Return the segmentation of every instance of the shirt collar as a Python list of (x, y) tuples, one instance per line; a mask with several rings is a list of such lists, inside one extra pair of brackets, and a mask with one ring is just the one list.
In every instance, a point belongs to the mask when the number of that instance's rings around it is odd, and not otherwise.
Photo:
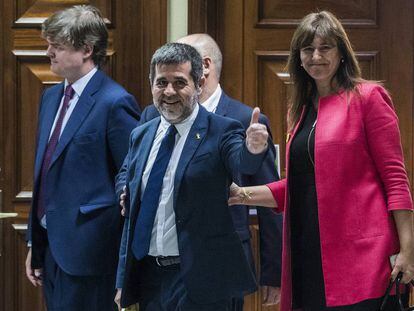
[[(177, 124), (175, 124), (176, 129), (180, 136), (182, 136), (188, 133), (194, 122), (198, 114), (199, 110), (199, 106), (197, 103), (196, 105), (191, 114), (191, 115), (181, 122)], [(161, 115), (161, 122), (160, 126), (164, 129), (166, 130), (171, 124)]]
[(215, 112), (215, 111), (217, 108), (220, 98), (222, 94), (222, 90), (220, 85), (219, 83), (216, 89), (213, 93), (207, 100), (202, 103), (203, 107), (206, 108), (207, 111), (211, 112)]
[[(72, 83), (72, 87), (74, 90), (77, 96), (80, 97), (83, 91), (90, 80), (97, 71), (97, 68), (95, 67), (91, 70), (85, 75), (76, 81)], [(66, 79), (65, 81), (65, 88), (69, 83)]]

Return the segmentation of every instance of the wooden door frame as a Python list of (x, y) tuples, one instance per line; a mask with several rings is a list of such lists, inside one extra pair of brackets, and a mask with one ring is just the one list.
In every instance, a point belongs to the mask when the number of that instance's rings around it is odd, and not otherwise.
[(207, 33), (213, 37), (213, 38), (217, 39), (218, 35), (218, 16), (217, 12), (218, 8), (218, 0), (188, 0), (188, 34), (197, 33)]
[[(4, 187), (3, 183), (4, 151), (3, 126), (4, 113), (3, 108), (3, 104), (0, 103), (0, 191), (3, 191)], [(3, 248), (5, 231), (2, 223), (0, 223), (0, 276), (5, 276), (4, 271)], [(1, 35), (0, 42), (0, 72), (2, 73), (4, 72), (3, 67), (4, 39)], [(5, 300), (4, 297), (4, 293), (5, 279), (0, 280), (0, 302)], [(3, 87), (3, 75), (0, 81), (0, 101), (2, 101)], [(0, 198), (0, 212), (3, 212), (4, 205), (3, 202), (3, 193), (1, 193)], [(4, 19), (2, 18), (0, 22), (0, 33), (3, 34), (4, 32)], [(0, 11), (4, 13), (4, 5), (3, 0), (0, 4)]]

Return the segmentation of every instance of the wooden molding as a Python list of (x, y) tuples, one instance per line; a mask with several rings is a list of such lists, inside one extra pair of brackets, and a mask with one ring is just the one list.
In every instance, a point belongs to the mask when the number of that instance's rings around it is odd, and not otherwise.
[(210, 34), (213, 38), (217, 38), (218, 17), (217, 13), (218, 7), (218, 0), (188, 0), (188, 34), (197, 33), (206, 33)]
[(327, 10), (332, 12), (340, 19), (342, 24), (348, 28), (378, 28), (378, 0), (356, 0), (352, 2), (338, 4), (337, 0), (313, 1), (299, 0), (294, 2), (285, 0), (256, 0), (256, 28), (296, 28), (300, 21), (306, 14), (323, 10)]

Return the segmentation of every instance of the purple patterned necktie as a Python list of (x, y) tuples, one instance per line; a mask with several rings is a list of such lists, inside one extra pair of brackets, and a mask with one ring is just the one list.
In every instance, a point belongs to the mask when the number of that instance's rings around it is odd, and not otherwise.
[(64, 118), (70, 102), (74, 94), (74, 91), (70, 83), (66, 88), (64, 94), (64, 99), (63, 104), (61, 109), (52, 134), (50, 137), (44, 156), (41, 169), (40, 184), (38, 199), (37, 210), (37, 215), (39, 220), (42, 219), (46, 211), (45, 206), (44, 195), (46, 192), (46, 178), (50, 163), (58, 142), (60, 135)]

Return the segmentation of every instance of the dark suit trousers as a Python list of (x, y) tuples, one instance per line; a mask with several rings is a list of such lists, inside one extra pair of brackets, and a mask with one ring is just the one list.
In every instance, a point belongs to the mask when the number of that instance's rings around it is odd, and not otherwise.
[(115, 274), (100, 276), (73, 276), (66, 273), (57, 265), (50, 251), (49, 247), (46, 248), (43, 281), (43, 288), (48, 311), (82, 311), (86, 310), (91, 311), (109, 311), (118, 310), (114, 304), (115, 288)]
[[(249, 237), (249, 239), (242, 241), (242, 244), (244, 252), (251, 268), (254, 274), (256, 275), (256, 271), (255, 270), (253, 254), (252, 253), (251, 240)], [(231, 309), (231, 311), (243, 311), (244, 303), (244, 295), (245, 294), (241, 293), (239, 295), (232, 298)]]
[(193, 301), (188, 295), (180, 274), (180, 264), (163, 267), (159, 267), (156, 263), (153, 257), (147, 256), (140, 262), (141, 270), (139, 284), (141, 284), (140, 288), (141, 298), (139, 302), (139, 310), (142, 311), (230, 311), (231, 300), (226, 301), (220, 301), (210, 304), (200, 304)]

